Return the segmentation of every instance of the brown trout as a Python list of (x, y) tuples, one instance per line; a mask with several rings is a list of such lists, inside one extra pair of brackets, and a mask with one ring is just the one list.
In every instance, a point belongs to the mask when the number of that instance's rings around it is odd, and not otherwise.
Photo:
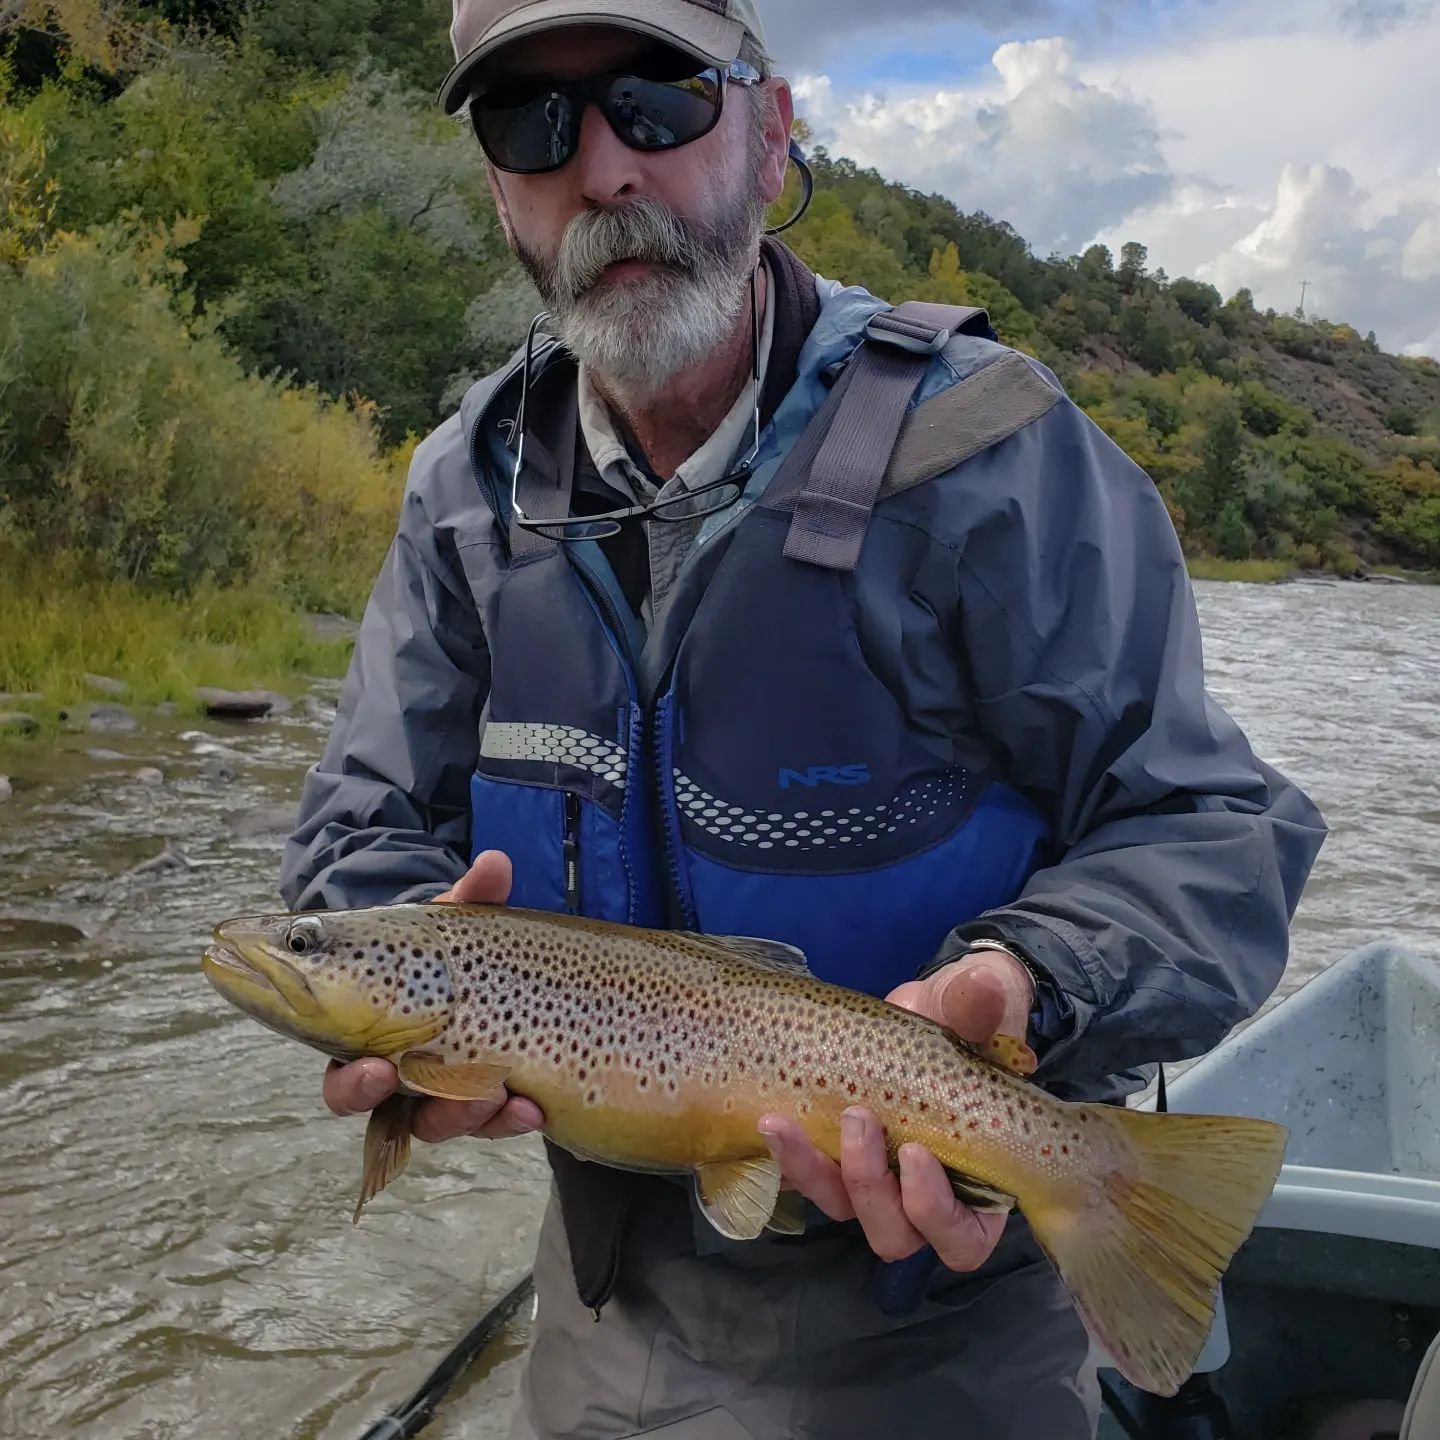
[(838, 1160), (842, 1111), (864, 1105), (883, 1123), (893, 1165), (904, 1142), (919, 1142), (939, 1157), (962, 1201), (986, 1210), (1020, 1209), (1096, 1339), (1128, 1380), (1157, 1394), (1172, 1395), (1189, 1374), (1210, 1330), (1216, 1286), (1277, 1180), (1287, 1132), (1255, 1119), (1147, 1112), (1058, 1100), (1016, 1073), (1034, 1058), (1021, 1042), (1004, 1040), (983, 1051), (919, 1015), (813, 977), (799, 952), (774, 942), (641, 929), (501, 905), (406, 904), (350, 911), (241, 917), (220, 924), (201, 964), (223, 997), (265, 1025), (339, 1059), (380, 1056), (396, 1063), (402, 1091), (372, 1113), (365, 1139), (359, 1210), (408, 1162), (411, 1111), (421, 1096), (473, 1099), (517, 1093), (542, 1108), (548, 1138), (578, 1156), (623, 1168), (691, 1174), (701, 1210), (720, 1233), (740, 1240), (795, 1229), (794, 1211), (757, 1126), (764, 1113), (792, 1114), (821, 1151)]

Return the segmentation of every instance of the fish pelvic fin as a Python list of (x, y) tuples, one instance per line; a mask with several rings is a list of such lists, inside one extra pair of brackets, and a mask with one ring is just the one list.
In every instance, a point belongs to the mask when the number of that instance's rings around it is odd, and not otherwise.
[[(698, 1167), (695, 1172), (695, 1186), (698, 1202), (707, 1220), (719, 1233), (733, 1240), (753, 1240), (776, 1218), (782, 1180), (780, 1166), (771, 1156), (713, 1163)], [(777, 1219), (782, 1226), (789, 1221), (788, 1208), (782, 1208)]]
[(506, 1068), (483, 1062), (446, 1063), (442, 1057), (426, 1051), (409, 1051), (396, 1062), (399, 1079), (411, 1089), (428, 1096), (465, 1101), (476, 1100), (504, 1101), (507, 1092), (503, 1082), (510, 1071)]
[(971, 1209), (981, 1213), (1008, 1213), (1015, 1207), (1015, 1198), (1007, 1193), (984, 1184), (958, 1172), (947, 1170), (946, 1175), (956, 1199)]
[(1135, 1111), (1086, 1104), (1091, 1120), (1118, 1128), (1134, 1160), (1090, 1181), (1066, 1182), (1063, 1189), (1023, 1207), (1037, 1239), (1052, 1260), (1087, 1326), (1126, 1380), (1162, 1397), (1174, 1395), (1191, 1373), (1212, 1328), (1217, 1288), (1236, 1251), (1249, 1235), (1278, 1177), (1288, 1132), (1282, 1126), (1258, 1119)]
[(365, 1132), (361, 1188), (351, 1223), (358, 1223), (362, 1210), (366, 1203), (405, 1169), (409, 1159), (411, 1146), (411, 1120), (417, 1101), (412, 1097), (396, 1093), (373, 1110)]

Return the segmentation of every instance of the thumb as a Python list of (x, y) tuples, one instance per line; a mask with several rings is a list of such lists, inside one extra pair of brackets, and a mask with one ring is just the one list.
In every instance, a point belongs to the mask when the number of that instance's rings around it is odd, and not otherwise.
[(468, 872), (445, 893), (434, 898), (437, 903), (503, 904), (507, 901), (513, 882), (512, 865), (507, 855), (498, 851), (485, 851), (476, 857)]
[(983, 963), (949, 967), (934, 978), (931, 1007), (936, 1019), (961, 1038), (977, 1044), (986, 1044), (1002, 1029), (1011, 997), (1010, 991), (1001, 975)]

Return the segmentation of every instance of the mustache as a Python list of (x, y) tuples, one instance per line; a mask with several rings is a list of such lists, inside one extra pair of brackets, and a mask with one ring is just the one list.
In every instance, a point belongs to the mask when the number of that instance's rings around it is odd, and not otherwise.
[(692, 277), (722, 257), (724, 246), (711, 226), (683, 219), (653, 197), (642, 197), (611, 209), (590, 211), (575, 218), (564, 231), (558, 251), (552, 260), (534, 254), (523, 257), (541, 294), (549, 304), (573, 302), (595, 285), (609, 265), (634, 260), (664, 265)]

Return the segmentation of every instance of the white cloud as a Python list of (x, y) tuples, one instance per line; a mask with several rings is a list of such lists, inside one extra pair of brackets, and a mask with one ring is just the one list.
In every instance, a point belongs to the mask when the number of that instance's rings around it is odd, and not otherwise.
[(1292, 310), (1305, 280), (1318, 312), (1376, 333), (1388, 348), (1440, 355), (1440, 151), (1440, 88), (1433, 77), (1440, 48), (1440, 5), (1427, 0), (1275, 0), (1263, 12), (1226, 0), (1203, 8), (1191, 31), (1120, 52), (1114, 39), (1097, 55), (1062, 37), (999, 46), (988, 78), (969, 87), (891, 87), (887, 92), (843, 95), (818, 76), (801, 82), (802, 108), (831, 149), (922, 189), (940, 190), (964, 210), (984, 210), (1015, 225), (1040, 255), (1138, 239), (1171, 275), (1200, 275), (1225, 290), (1249, 284), (1260, 304)]
[(1273, 205), (1262, 221), (1210, 264), (1199, 267), (1198, 274), (1229, 294), (1243, 284), (1260, 296), (1285, 292), (1298, 276), (1309, 283), (1312, 298), (1306, 307), (1333, 320), (1345, 319), (1363, 332), (1370, 329), (1414, 353), (1440, 353), (1440, 205), (1411, 204), (1376, 215), (1367, 195), (1348, 172), (1338, 166), (1287, 166), (1281, 175)]
[(1051, 247), (1067, 251), (1082, 246), (1094, 233), (1169, 193), (1171, 179), (1149, 111), (1121, 92), (1085, 83), (1076, 73), (1074, 46), (1063, 38), (1002, 44), (992, 58), (996, 79), (982, 88), (911, 92), (892, 99), (876, 93), (841, 99), (823, 76), (796, 82), (804, 114), (828, 148), (922, 189), (944, 192), (964, 209), (982, 209), (1013, 224), (1042, 254)]

